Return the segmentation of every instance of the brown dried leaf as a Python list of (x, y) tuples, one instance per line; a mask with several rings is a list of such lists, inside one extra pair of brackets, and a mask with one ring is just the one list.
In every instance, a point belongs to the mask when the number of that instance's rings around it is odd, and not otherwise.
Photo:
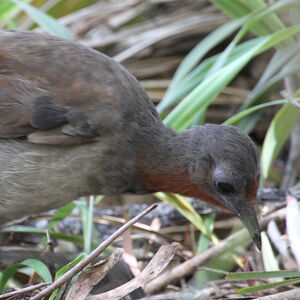
[(177, 243), (173, 243), (170, 245), (162, 245), (156, 254), (141, 273), (133, 279), (127, 283), (112, 290), (101, 294), (91, 296), (86, 299), (89, 300), (94, 300), (107, 299), (114, 300), (119, 299), (127, 295), (138, 288), (146, 285), (150, 281), (160, 274), (170, 262), (175, 254), (179, 244)]
[(84, 300), (96, 284), (103, 279), (106, 275), (113, 267), (123, 254), (124, 250), (118, 247), (109, 258), (103, 260), (96, 264), (88, 267), (81, 273), (73, 285), (71, 289), (66, 298), (66, 300)]

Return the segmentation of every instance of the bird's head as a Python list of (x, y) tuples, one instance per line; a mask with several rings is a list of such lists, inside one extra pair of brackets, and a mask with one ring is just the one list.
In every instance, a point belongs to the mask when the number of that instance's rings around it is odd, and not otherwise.
[(260, 231), (256, 215), (256, 200), (259, 177), (259, 161), (256, 147), (249, 137), (236, 127), (231, 126), (207, 124), (207, 125), (193, 128), (190, 132), (191, 138), (190, 146), (189, 150), (190, 154), (189, 166), (188, 170), (190, 179), (203, 191), (205, 191), (206, 201), (231, 211), (242, 221), (259, 249), (261, 248), (261, 240)]

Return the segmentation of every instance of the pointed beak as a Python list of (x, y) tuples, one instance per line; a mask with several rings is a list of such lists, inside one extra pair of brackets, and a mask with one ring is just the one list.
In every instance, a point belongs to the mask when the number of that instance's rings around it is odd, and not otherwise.
[(258, 222), (255, 209), (254, 207), (243, 207), (242, 209), (234, 211), (236, 215), (242, 222), (245, 226), (249, 232), (252, 239), (256, 245), (259, 250), (261, 250), (262, 245), (260, 228)]
[(255, 207), (239, 203), (231, 200), (232, 201), (227, 201), (223, 199), (227, 206), (242, 222), (249, 232), (252, 239), (259, 250), (261, 250), (262, 245), (261, 238), (261, 234), (260, 229), (257, 218)]

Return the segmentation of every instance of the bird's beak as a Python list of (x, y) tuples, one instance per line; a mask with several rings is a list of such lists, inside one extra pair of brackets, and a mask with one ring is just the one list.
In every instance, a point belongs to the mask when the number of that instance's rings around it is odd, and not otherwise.
[(242, 222), (249, 232), (252, 239), (256, 245), (259, 250), (261, 250), (262, 245), (261, 238), (261, 234), (260, 229), (257, 218), (256, 211), (254, 206), (246, 205), (243, 203), (234, 202), (234, 205), (232, 201), (233, 200), (229, 201), (225, 201), (228, 207)]
[(238, 209), (235, 213), (243, 223), (249, 232), (254, 242), (259, 250), (261, 250), (262, 245), (260, 228), (258, 222), (255, 209), (256, 208), (248, 206), (250, 207), (243, 207), (239, 212)]

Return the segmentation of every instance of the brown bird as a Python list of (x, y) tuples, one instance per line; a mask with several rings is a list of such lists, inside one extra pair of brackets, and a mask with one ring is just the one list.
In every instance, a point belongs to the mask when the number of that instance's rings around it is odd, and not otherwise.
[(0, 176), (0, 223), (30, 214), (47, 210), (60, 206), (83, 195), (98, 194), (112, 195), (128, 193), (143, 194), (160, 191), (177, 193), (197, 198), (231, 211), (243, 221), (259, 249), (261, 245), (259, 225), (256, 217), (255, 206), (259, 172), (257, 151), (251, 139), (236, 127), (219, 125), (208, 125), (195, 127), (181, 132), (175, 132), (163, 124), (154, 106), (136, 79), (119, 64), (105, 55), (76, 43), (47, 35), (32, 32), (0, 31)]

